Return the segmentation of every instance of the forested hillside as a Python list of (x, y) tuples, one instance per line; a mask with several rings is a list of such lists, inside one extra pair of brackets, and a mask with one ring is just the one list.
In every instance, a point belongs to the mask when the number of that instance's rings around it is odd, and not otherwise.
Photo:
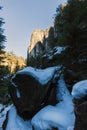
[[(32, 65), (36, 67), (40, 67), (42, 68), (50, 66), (54, 66), (60, 64), (58, 65), (63, 65), (63, 71), (67, 79), (71, 77), (72, 77), (72, 80), (77, 80), (73, 82), (75, 82), (79, 80), (86, 79), (87, 77), (87, 16), (87, 1), (85, 0), (68, 0), (67, 4), (63, 4), (57, 7), (56, 12), (54, 19), (54, 28), (53, 26), (54, 32), (54, 37), (49, 40), (51, 41), (47, 41), (48, 43), (48, 45), (49, 49), (51, 44), (51, 51), (48, 50), (50, 49), (45, 50), (43, 55), (40, 55), (38, 52), (38, 56), (32, 57), (31, 61), (29, 61), (30, 63), (30, 65)], [(60, 53), (59, 53), (54, 56), (54, 54), (56, 51), (55, 47), (60, 47), (67, 48)], [(48, 36), (50, 35), (50, 31), (48, 35)], [(53, 43), (53, 47), (52, 45)], [(33, 59), (33, 63), (32, 61)], [(71, 80), (70, 82), (72, 82)]]
[(57, 39), (57, 45), (60, 45), (64, 47), (68, 47), (62, 52), (61, 57), (60, 55), (62, 65), (66, 68), (67, 71), (70, 71), (81, 79), (86, 79), (87, 77), (87, 16), (87, 1), (85, 0), (68, 0), (68, 1), (67, 5), (62, 8), (61, 6), (57, 8), (56, 15), (54, 22), (54, 26), (57, 31), (58, 36)]

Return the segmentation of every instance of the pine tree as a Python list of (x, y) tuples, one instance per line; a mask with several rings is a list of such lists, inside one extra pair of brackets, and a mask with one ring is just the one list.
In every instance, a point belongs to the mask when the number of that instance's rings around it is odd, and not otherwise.
[[(3, 30), (2, 26), (4, 23), (3, 17), (2, 19), (0, 16), (0, 64), (2, 59), (2, 55), (4, 52), (4, 47), (5, 49), (4, 42), (5, 42), (6, 38), (3, 33), (4, 33), (4, 28)], [(0, 7), (0, 11), (2, 8), (3, 7)]]
[(61, 53), (62, 63), (67, 69), (73, 70), (76, 73), (81, 77), (87, 78), (87, 45), (87, 12), (87, 1), (85, 0), (68, 0), (68, 2), (66, 6), (62, 7), (62, 6), (57, 9), (57, 15), (56, 15), (54, 24), (58, 34), (57, 33), (58, 38), (57, 43), (59, 45), (65, 46), (67, 47), (65, 51), (63, 51), (62, 55)]

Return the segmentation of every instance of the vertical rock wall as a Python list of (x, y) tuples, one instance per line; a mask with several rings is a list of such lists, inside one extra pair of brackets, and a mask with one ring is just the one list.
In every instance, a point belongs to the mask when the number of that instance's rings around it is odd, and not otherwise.
[(53, 44), (52, 41), (53, 38), (54, 40), (54, 31), (53, 27), (49, 27), (45, 30), (47, 31), (37, 29), (35, 30), (34, 31), (31, 36), (30, 43), (30, 44), (27, 51), (27, 64), (33, 56), (33, 58), (34, 58), (38, 56), (38, 55), (42, 55), (43, 54), (51, 49), (51, 44)]

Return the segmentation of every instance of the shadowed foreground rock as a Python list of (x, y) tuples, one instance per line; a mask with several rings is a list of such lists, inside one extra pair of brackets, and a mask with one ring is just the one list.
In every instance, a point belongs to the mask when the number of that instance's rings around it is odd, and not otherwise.
[[(16, 108), (18, 113), (23, 119), (27, 120), (32, 118), (38, 111), (44, 107), (49, 104), (51, 105), (55, 105), (58, 101), (56, 98), (56, 86), (52, 81), (53, 75), (54, 77), (55, 69), (52, 70), (52, 73), (50, 78), (49, 75), (46, 82), (46, 80), (40, 81), (43, 80), (39, 78), (41, 78), (41, 75), (45, 74), (44, 70), (40, 72), (40, 69), (39, 71), (31, 67), (29, 68), (21, 71), (15, 74), (17, 75), (13, 76), (9, 86), (9, 89), (11, 97)], [(43, 79), (48, 75), (44, 75), (45, 76), (42, 76)], [(33, 70), (31, 73), (32, 68)], [(46, 71), (47, 73), (47, 70)]]
[(76, 109), (76, 116), (75, 129), (73, 130), (87, 130), (87, 101), (83, 102), (82, 104), (78, 105), (78, 107)]
[[(27, 108), (30, 106), (26, 106), (27, 109), (27, 115), (29, 115), (30, 116), (23, 115), (23, 117), (21, 112), (21, 117), (25, 118), (23, 119), (19, 117), (20, 114), (18, 110), (18, 108), (20, 104), (16, 104), (17, 102), (20, 103), (20, 102), (22, 98), (22, 90), (19, 88), (22, 87), (23, 89), (23, 93), (24, 91), (24, 89), (28, 87), (24, 86), (28, 84), (24, 83), (23, 79), (19, 78), (22, 76), (27, 75), (27, 77), (26, 78), (28, 83), (29, 79), (27, 79), (28, 76), (31, 77), (32, 74), (23, 71), (16, 73), (16, 75), (12, 77), (11, 84), (10, 89), (11, 93), (13, 91), (16, 97), (14, 97), (18, 99), (15, 103), (16, 109), (14, 106), (10, 109), (8, 116), (8, 118), (7, 125), (5, 122), (6, 130), (17, 130), (15, 129), (22, 130), (28, 130), (26, 129), (33, 130), (48, 130), (46, 129), (52, 130), (56, 130), (60, 129), (67, 130), (73, 128), (75, 119), (74, 113), (74, 109), (73, 105), (72, 98), (67, 88), (67, 86), (64, 81), (64, 77), (62, 74), (58, 81), (54, 85), (54, 79), (56, 78), (54, 69), (49, 71), (46, 68), (46, 73), (44, 78), (44, 76), (40, 70), (39, 76), (36, 76), (35, 75), (33, 70), (33, 78), (35, 79), (35, 82), (33, 82), (29, 85), (34, 85), (34, 83), (37, 83), (36, 80), (42, 86), (38, 86), (43, 88), (45, 87), (44, 93), (45, 95), (43, 96), (45, 97), (40, 100), (40, 105), (38, 105), (42, 107), (39, 107), (44, 109), (39, 110), (38, 108), (39, 112), (33, 113), (34, 111), (32, 111), (32, 110), (36, 110), (36, 105), (35, 107), (34, 105), (35, 109), (31, 109), (31, 111), (32, 113), (30, 113), (30, 108)], [(27, 95), (28, 97), (28, 101), (26, 104), (30, 103), (30, 102), (32, 98)], [(25, 106), (21, 108), (22, 111), (25, 110)], [(34, 90), (30, 89), (29, 92), (32, 92)], [(59, 100), (59, 103), (56, 99), (56, 96)], [(40, 77), (43, 77), (44, 80), (43, 81)], [(19, 82), (20, 80), (22, 84), (18, 84)], [(37, 93), (41, 96), (42, 93)], [(26, 99), (26, 93), (24, 99), (25, 99)], [(36, 87), (33, 89), (37, 90)], [(33, 101), (33, 103), (36, 103), (34, 100)], [(39, 101), (40, 97), (39, 96), (38, 103)], [(55, 89), (52, 88), (57, 88), (57, 90)], [(55, 98), (54, 99), (54, 94), (55, 94)], [(48, 105), (48, 104), (52, 104), (53, 105)], [(11, 88), (15, 88), (13, 90)], [(30, 94), (26, 92), (28, 91), (25, 92), (28, 94)], [(32, 79), (32, 78), (30, 79), (33, 81)], [(36, 69), (35, 72), (36, 74)], [(19, 85), (24, 85), (22, 86)], [(15, 101), (14, 98), (13, 100)], [(51, 67), (50, 69), (52, 69)], [(46, 76), (46, 80), (45, 78)], [(25, 89), (27, 90), (29, 89)], [(42, 90), (41, 92), (43, 92)], [(54, 93), (55, 91), (56, 93)], [(19, 115), (17, 114), (19, 113)], [(32, 116), (30, 115), (32, 114)], [(38, 78), (39, 77), (39, 80)], [(32, 96), (33, 98), (33, 95)], [(56, 106), (53, 106), (54, 105)]]

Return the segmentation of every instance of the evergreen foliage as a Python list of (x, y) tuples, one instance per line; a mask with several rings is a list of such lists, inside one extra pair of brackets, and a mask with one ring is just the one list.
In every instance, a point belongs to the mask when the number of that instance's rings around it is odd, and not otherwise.
[(50, 27), (50, 29), (48, 33), (48, 36), (47, 41), (49, 45), (50, 48), (53, 48), (55, 46), (55, 42), (53, 41), (55, 41), (54, 34), (54, 28), (52, 27)]
[(42, 58), (41, 56), (43, 55), (38, 55), (35, 57), (32, 56), (28, 59), (30, 59), (27, 63), (28, 66), (36, 67), (37, 68), (41, 68)]
[[(6, 38), (3, 33), (4, 33), (4, 28), (3, 30), (2, 26), (4, 23), (3, 17), (2, 19), (0, 16), (0, 63), (3, 57), (2, 56), (3, 52), (4, 54), (4, 49), (5, 45), (4, 47), (4, 43), (6, 39)], [(0, 11), (2, 8), (3, 7), (0, 7)]]
[[(0, 103), (7, 103), (8, 102), (8, 98), (6, 97), (7, 91), (8, 87), (7, 89), (8, 83), (8, 78), (9, 72), (8, 67), (4, 66), (3, 67), (4, 57), (3, 55), (5, 54), (4, 47), (5, 49), (4, 43), (6, 40), (6, 38), (3, 33), (4, 33), (4, 28), (3, 30), (2, 26), (4, 23), (4, 19), (0, 17)], [(0, 11), (2, 8), (3, 7), (0, 7)]]
[(8, 92), (8, 88), (10, 77), (10, 72), (8, 68), (9, 67), (4, 66), (0, 66), (0, 103), (6, 104), (9, 103), (10, 99)]
[(62, 46), (66, 46), (68, 48), (61, 54), (62, 62), (62, 63), (66, 68), (68, 70), (70, 69), (71, 70), (75, 73), (82, 79), (86, 79), (87, 77), (87, 16), (87, 1), (85, 0), (68, 0), (68, 2), (65, 6), (61, 6), (57, 8), (57, 13), (54, 22), (54, 27), (56, 28), (57, 32), (57, 44)]
[[(13, 52), (7, 53), (4, 51), (5, 46), (4, 45), (4, 44), (6, 40), (6, 38), (3, 33), (4, 33), (4, 28), (3, 30), (2, 26), (4, 23), (4, 19), (0, 17), (0, 103), (7, 103), (9, 102), (8, 89), (9, 82), (10, 78), (11, 75), (20, 69), (21, 69), (25, 66), (26, 62), (25, 64), (25, 59), (24, 59), (21, 57), (17, 57)], [(0, 7), (0, 11), (2, 8), (3, 7)]]
[(2, 103), (6, 104), (10, 102), (11, 100), (9, 96), (8, 89), (9, 81), (11, 76), (17, 71), (23, 68), (24, 68), (25, 64), (25, 60), (21, 57), (17, 57), (13, 52), (11, 52), (3, 54), (3, 58), (4, 56), (2, 64), (0, 66), (0, 103)]

